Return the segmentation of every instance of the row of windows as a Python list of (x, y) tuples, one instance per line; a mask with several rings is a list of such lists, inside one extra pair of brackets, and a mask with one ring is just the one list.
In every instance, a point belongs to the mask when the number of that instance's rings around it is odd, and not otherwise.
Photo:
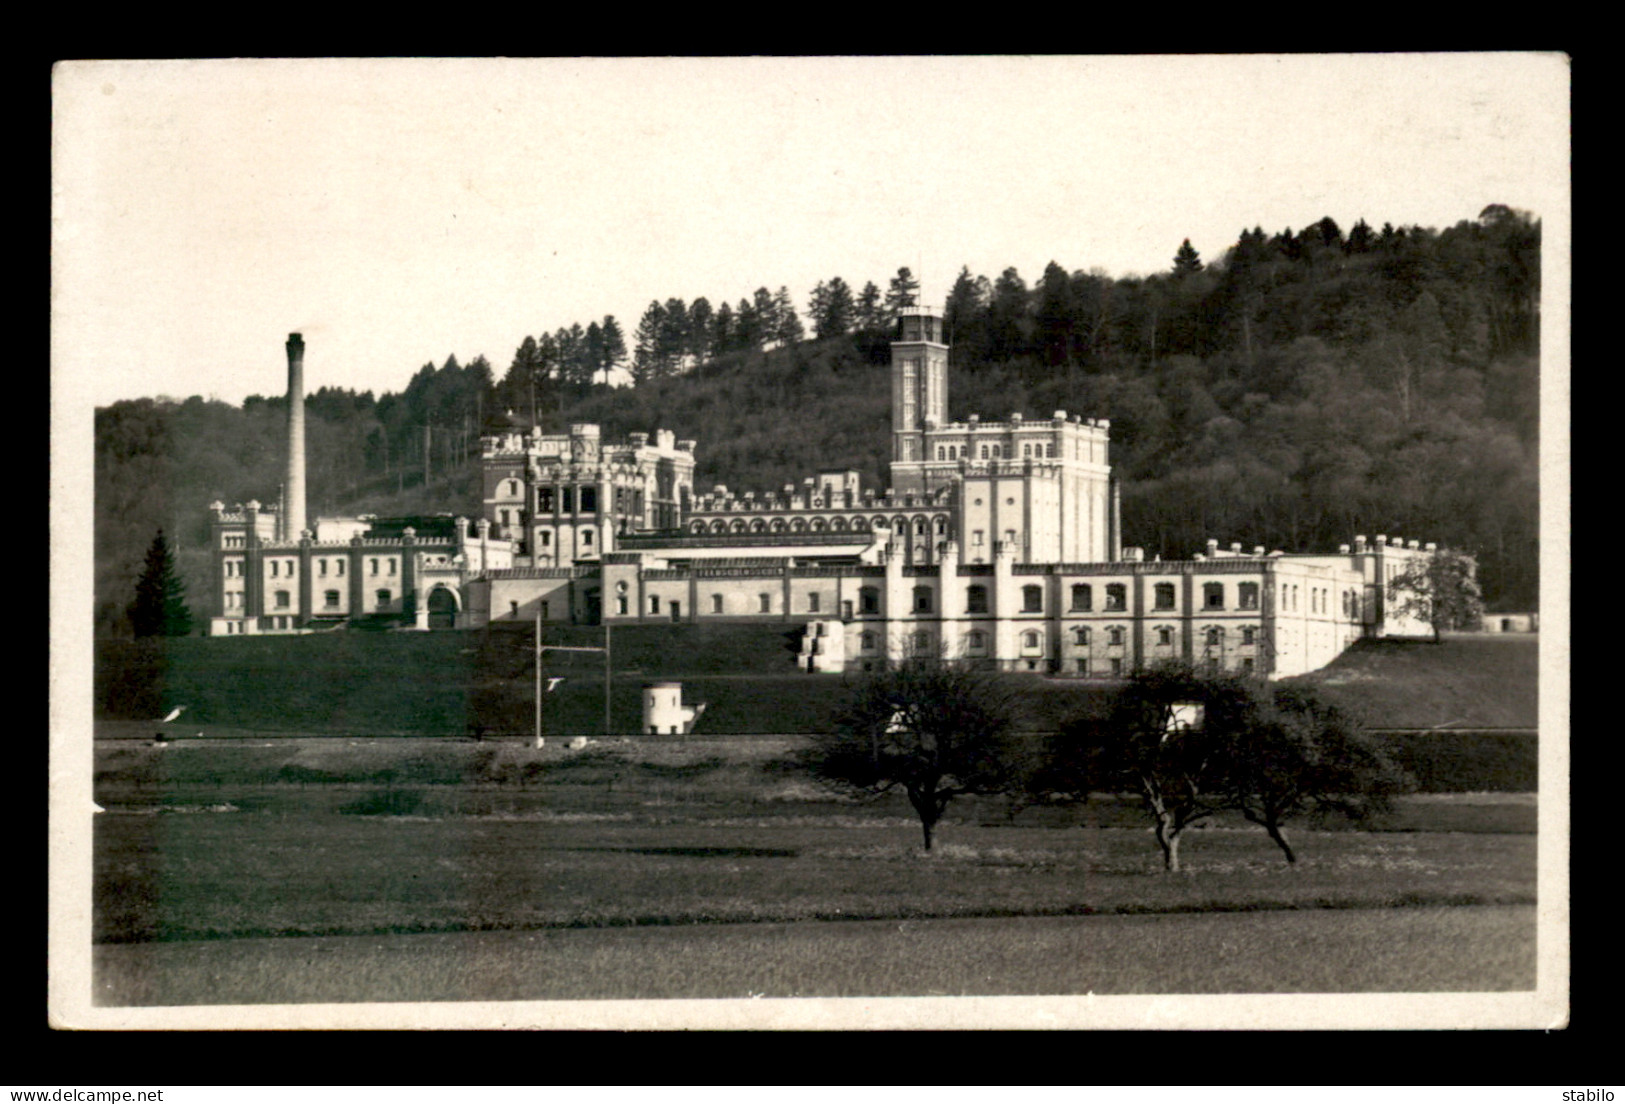
[[(936, 451), (936, 459), (940, 461), (946, 460), (951, 461), (971, 458), (973, 446), (947, 445), (938, 445)], [(1022, 448), (1022, 458), (1055, 458), (1056, 452), (1054, 443), (1023, 443)], [(1003, 446), (999, 444), (981, 444), (979, 455), (979, 459), (1002, 459)]]
[[(730, 522), (723, 519), (715, 519), (708, 524), (702, 520), (695, 520), (690, 525), (690, 532), (733, 533), (837, 532), (893, 529), (899, 536), (906, 535), (911, 528), (908, 519), (899, 517), (889, 522), (885, 517), (875, 517), (871, 523), (861, 517), (824, 519), (818, 517), (807, 519), (797, 517), (791, 519), (775, 518), (770, 521), (762, 518), (751, 519), (735, 518)], [(923, 517), (913, 519), (912, 530), (917, 537), (925, 537), (930, 531), (939, 537), (947, 534), (947, 518), (938, 517), (931, 521)]]
[[(594, 531), (590, 529), (581, 529), (580, 534), (580, 546), (583, 551), (591, 550), (594, 545)], [(539, 547), (543, 549), (551, 549), (553, 532), (544, 528), (537, 531), (538, 535)]]
[[(323, 593), (324, 608), (328, 610), (338, 610), (341, 605), (341, 592), (337, 590), (328, 590)], [(291, 608), (292, 593), (284, 589), (273, 592), (273, 606), (282, 609)], [(388, 589), (380, 589), (375, 592), (376, 603), (381, 606), (389, 604), (392, 600), (392, 591)], [(226, 604), (228, 608), (242, 606), (242, 594), (229, 592), (226, 596)]]
[[(555, 513), (555, 502), (558, 506), (558, 512), (566, 514), (583, 513), (589, 514), (598, 512), (597, 487), (585, 486), (579, 488), (569, 487), (556, 488), (549, 486), (537, 487), (537, 512), (544, 514)], [(624, 510), (625, 505), (624, 488), (617, 488), (617, 508)]]
[[(973, 630), (964, 637), (967, 651), (973, 654), (986, 651), (988, 634), (981, 630)], [(1104, 629), (1106, 646), (1120, 647), (1125, 645), (1127, 629), (1122, 626), (1109, 626)], [(1039, 631), (1030, 630), (1021, 634), (1020, 641), (1022, 649), (1040, 649), (1044, 639)], [(1211, 646), (1221, 646), (1225, 641), (1227, 632), (1221, 627), (1209, 627), (1204, 634), (1205, 643)], [(1072, 630), (1072, 643), (1077, 646), (1089, 646), (1093, 640), (1091, 628), (1077, 627)], [(1154, 629), (1155, 643), (1170, 647), (1174, 642), (1174, 629), (1164, 626)], [(860, 647), (866, 651), (874, 651), (878, 638), (877, 632), (865, 631), (860, 634)], [(1242, 645), (1256, 644), (1256, 627), (1243, 627), (1239, 632)], [(930, 634), (922, 631), (912, 635), (911, 644), (918, 649), (929, 647)]]
[[(297, 575), (297, 560), (268, 559), (270, 577), (275, 578), (283, 577), (292, 578)], [(370, 574), (379, 575), (383, 564), (383, 571), (392, 576), (397, 574), (398, 559), (394, 557), (369, 559)], [(225, 577), (239, 577), (243, 575), (243, 563), (238, 560), (229, 560), (224, 563)], [(346, 559), (339, 558), (332, 561), (332, 574), (342, 577), (346, 572)], [(323, 558), (316, 561), (319, 575), (324, 577), (329, 574), (330, 561)]]

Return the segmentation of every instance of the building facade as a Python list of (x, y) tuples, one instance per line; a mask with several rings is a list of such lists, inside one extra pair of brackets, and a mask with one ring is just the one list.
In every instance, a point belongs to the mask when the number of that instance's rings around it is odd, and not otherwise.
[[(777, 621), (804, 626), (799, 665), (810, 671), (843, 671), (919, 655), (972, 658), (996, 667), (1084, 678), (1118, 678), (1165, 660), (1274, 678), (1318, 669), (1362, 636), (1428, 635), (1428, 626), (1390, 615), (1387, 583), (1435, 546), (1378, 535), (1318, 555), (1220, 546), (1215, 539), (1188, 560), (1160, 561), (1121, 543), (1119, 497), (1109, 461), (1110, 422), (1056, 411), (1048, 419), (948, 420), (948, 354), (939, 313), (905, 307), (891, 350), (892, 450), (888, 489), (864, 488), (856, 471), (825, 471), (774, 492), (694, 491), (695, 443), (663, 430), (608, 443), (590, 423), (552, 435), (504, 421), (482, 438), (483, 499), (478, 519), (325, 519), (291, 536), (256, 502), (232, 512), (214, 503), (218, 606), (211, 633), (296, 632), (372, 618), (421, 629), (475, 627), (502, 620), (598, 623)], [(303, 382), (290, 337), (290, 403)], [(303, 450), (302, 427), (290, 422), (290, 453)]]

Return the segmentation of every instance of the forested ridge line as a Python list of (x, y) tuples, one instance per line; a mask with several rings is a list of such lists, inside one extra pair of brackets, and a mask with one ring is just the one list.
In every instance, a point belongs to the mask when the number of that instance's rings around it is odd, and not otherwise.
[[(1124, 539), (1164, 558), (1186, 558), (1209, 537), (1291, 551), (1332, 549), (1358, 532), (1434, 540), (1478, 555), (1486, 600), (1493, 609), (1535, 609), (1538, 585), (1539, 222), (1529, 214), (1494, 205), (1446, 230), (1356, 224), (1346, 233), (1329, 217), (1299, 231), (1248, 230), (1213, 264), (1183, 242), (1165, 273), (1117, 278), (1052, 262), (1032, 287), (1011, 267), (993, 280), (962, 270), (943, 308), (951, 348), (950, 417), (1067, 412), (1112, 419), (1112, 461), (1123, 482)], [(857, 293), (839, 276), (816, 285), (803, 320), (783, 287), (713, 308), (706, 299), (653, 301), (627, 344), (614, 317), (523, 338), (500, 380), (484, 356), (423, 365), (399, 394), (325, 387), (306, 397), (310, 512), (477, 512), (479, 431), (503, 411), (557, 432), (573, 421), (600, 422), (609, 436), (662, 427), (699, 441), (697, 486), (768, 490), (826, 468), (855, 468), (883, 488), (889, 447), (888, 320), (917, 297), (918, 281), (902, 268), (883, 293), (872, 280)], [(125, 400), (95, 412), (97, 632), (120, 634), (144, 550), (160, 526), (173, 537), (196, 610), (206, 609), (208, 502), (275, 501), (284, 463), (285, 398), (250, 396), (241, 407), (197, 398)]]

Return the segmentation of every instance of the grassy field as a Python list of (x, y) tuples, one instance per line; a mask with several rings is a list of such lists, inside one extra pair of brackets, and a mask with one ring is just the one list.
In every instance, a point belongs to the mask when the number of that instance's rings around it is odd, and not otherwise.
[(1420, 798), (1403, 805), (1377, 833), (1295, 825), (1301, 861), (1290, 868), (1260, 831), (1222, 817), (1195, 831), (1184, 849), (1190, 875), (1165, 878), (1142, 815), (1131, 801), (1103, 797), (1081, 806), (1014, 810), (1001, 800), (956, 802), (930, 855), (918, 851), (918, 827), (901, 799), (844, 803), (809, 783), (788, 762), (796, 740), (621, 742), (581, 750), (423, 741), (190, 741), (167, 748), (105, 744), (98, 748), (97, 940), (108, 941), (753, 921), (1526, 903), (1534, 899), (1533, 797)]
[(394, 1001), (849, 997), (1085, 994), (1419, 992), (1528, 990), (1536, 983), (1533, 909), (1515, 906), (1217, 914), (730, 925), (628, 929), (573, 929), (368, 937), (233, 940), (208, 943), (104, 945), (94, 951), (98, 1004), (155, 1005)]
[[(527, 732), (532, 724), (531, 637), (519, 626), (491, 631), (420, 634), (341, 632), (301, 637), (98, 642), (96, 672), (97, 718), (135, 721), (159, 717), (175, 706), (186, 705), (185, 725), (262, 732), (358, 735), (465, 735), (481, 724), (491, 731)], [(615, 631), (612, 724), (618, 733), (639, 729), (642, 684), (651, 678), (681, 678), (687, 700), (707, 703), (700, 730), (709, 734), (817, 732), (856, 676), (798, 674), (790, 664), (793, 625), (722, 625), (629, 626)], [(1364, 641), (1325, 669), (1298, 680), (1318, 687), (1378, 728), (1422, 728), (1453, 722), (1456, 728), (1534, 726), (1537, 653), (1533, 637), (1451, 637), (1441, 644)], [(543, 727), (552, 734), (603, 734), (602, 661), (596, 656), (553, 653), (546, 667), (567, 679), (547, 701)], [(1022, 727), (1048, 729), (1101, 701), (1104, 684), (1013, 675), (1021, 690)], [(603, 632), (595, 628), (548, 628), (551, 643), (598, 645)]]
[(1367, 725), (1380, 728), (1424, 728), (1449, 724), (1459, 727), (1533, 727), (1537, 724), (1538, 638), (1533, 635), (1472, 634), (1448, 636), (1441, 642), (1386, 640), (1362, 641), (1321, 670), (1284, 681), (1318, 688), (1331, 700), (1357, 713)]

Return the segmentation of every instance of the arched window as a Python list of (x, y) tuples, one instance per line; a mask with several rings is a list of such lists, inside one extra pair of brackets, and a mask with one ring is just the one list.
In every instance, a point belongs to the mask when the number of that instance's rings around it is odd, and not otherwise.
[(798, 517), (791, 520), (790, 528), (792, 532), (804, 532), (806, 529), (806, 523), (804, 519)]
[(985, 460), (989, 458), (989, 446), (985, 445), (981, 445), (980, 454), (980, 458)]
[(934, 527), (936, 535), (941, 536), (946, 533), (947, 523), (946, 517), (938, 516), (934, 522)]
[(809, 529), (813, 532), (821, 532), (825, 530), (826, 524), (824, 518), (813, 518), (810, 523)]
[(730, 526), (730, 530), (735, 533), (742, 533), (746, 531), (746, 522), (742, 519), (734, 519)]
[(1238, 585), (1238, 601), (1240, 609), (1253, 610), (1259, 608), (1259, 584), (1255, 582), (1243, 582)]
[(922, 517), (915, 518), (914, 527), (915, 535), (922, 537), (926, 535), (928, 526), (927, 518)]
[(1105, 609), (1111, 611), (1121, 611), (1126, 609), (1126, 584), (1107, 584), (1106, 589)]
[(750, 525), (750, 531), (754, 533), (761, 533), (766, 531), (766, 522), (762, 519), (758, 518), (753, 520)]
[(1203, 609), (1224, 609), (1223, 583), (1211, 582), (1203, 584)]
[(940, 461), (947, 459), (946, 450), (944, 446), (938, 445), (936, 451), (936, 458)]
[(844, 532), (847, 528), (847, 524), (846, 519), (839, 517), (831, 519), (830, 526), (831, 531), (840, 532)]
[(1175, 608), (1175, 585), (1171, 583), (1159, 583), (1154, 585), (1154, 609), (1161, 610), (1171, 610)]
[(769, 527), (771, 532), (776, 533), (783, 533), (786, 529), (786, 524), (783, 518), (774, 518)]
[(1092, 610), (1092, 587), (1088, 584), (1072, 584), (1071, 589), (1071, 611), (1087, 611)]
[(966, 588), (966, 613), (971, 614), (986, 614), (988, 610), (988, 598), (987, 587), (980, 585), (973, 585)]
[(1031, 458), (1032, 454), (1032, 447), (1030, 443), (1027, 443), (1022, 445), (1023, 451), (1023, 458)]
[(717, 519), (711, 523), (711, 531), (714, 533), (722, 533), (726, 531), (726, 523), (721, 519)]
[(906, 535), (907, 531), (907, 522), (905, 518), (901, 517), (896, 517), (893, 523), (893, 529), (896, 534), (900, 536)]
[(691, 533), (700, 534), (704, 532), (706, 528), (706, 524), (702, 521), (697, 520), (691, 523), (690, 527)]
[(1035, 585), (1029, 585), (1022, 588), (1023, 602), (1023, 612), (1030, 613), (1043, 612), (1043, 587)]

